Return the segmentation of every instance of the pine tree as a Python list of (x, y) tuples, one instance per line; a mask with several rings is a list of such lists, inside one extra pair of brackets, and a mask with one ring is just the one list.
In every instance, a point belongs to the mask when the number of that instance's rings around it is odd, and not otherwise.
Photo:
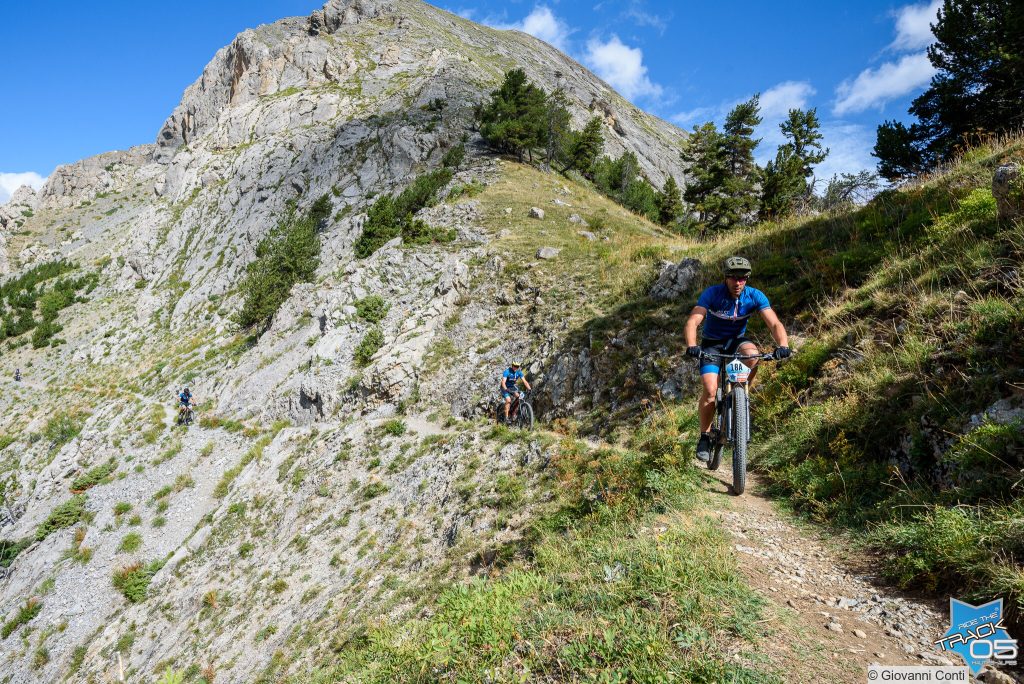
[(891, 182), (918, 175), (934, 165), (936, 161), (935, 155), (926, 149), (922, 127), (916, 123), (907, 128), (902, 122), (886, 121), (878, 126), (876, 143), (871, 154), (879, 159), (878, 174)]
[(598, 117), (594, 117), (589, 121), (581, 132), (574, 132), (570, 137), (570, 141), (566, 151), (563, 172), (574, 170), (592, 177), (592, 168), (601, 154), (604, 144), (604, 137), (602, 131), (602, 120)]
[(665, 226), (670, 226), (676, 223), (683, 215), (683, 209), (681, 193), (674, 177), (669, 175), (666, 180), (662, 190), (658, 195), (657, 201), (659, 218), (659, 222)]
[(757, 126), (761, 124), (762, 119), (759, 113), (759, 94), (749, 100), (735, 106), (732, 111), (728, 114), (723, 128), (726, 138), (724, 142), (729, 163), (730, 176), (739, 177), (749, 177), (753, 174), (756, 167), (753, 151), (760, 144), (760, 139), (754, 140), (752, 135)]
[(481, 134), (486, 142), (500, 150), (513, 153), (522, 161), (524, 153), (529, 153), (532, 161), (532, 150), (541, 144), (545, 121), (546, 94), (528, 81), (525, 71), (516, 69), (506, 73), (502, 86), (491, 93), (491, 101), (482, 106), (478, 112)]
[(544, 112), (543, 128), (541, 134), (545, 165), (549, 170), (551, 164), (556, 160), (564, 159), (574, 133), (571, 128), (571, 115), (568, 109), (568, 101), (563, 91), (558, 90), (548, 96), (545, 103)]
[(760, 172), (754, 158), (754, 151), (759, 144), (761, 139), (752, 139), (753, 132), (762, 120), (759, 114), (759, 94), (747, 101), (739, 104), (727, 116), (723, 129), (724, 136), (723, 141), (724, 152), (728, 165), (728, 172), (723, 188), (722, 222), (731, 225), (748, 222), (758, 208), (758, 184), (760, 180)]
[(957, 149), (986, 135), (1019, 130), (1024, 124), (1024, 6), (1020, 0), (944, 0), (932, 28), (936, 40), (928, 49), (928, 58), (937, 71), (928, 89), (914, 100), (909, 110), (919, 121), (908, 128), (895, 122), (886, 122), (879, 126), (874, 155), (879, 158), (879, 174), (892, 180), (916, 174), (955, 154)]
[(807, 180), (813, 176), (813, 166), (824, 160), (829, 153), (829, 148), (822, 148), (820, 126), (815, 109), (806, 110), (790, 109), (788, 119), (779, 126), (788, 141), (778, 149), (776, 158), (766, 166), (762, 188), (762, 198), (761, 217), (770, 219), (780, 217), (792, 212), (798, 204), (808, 203), (814, 185)]
[(697, 220), (703, 237), (709, 228), (714, 229), (721, 227), (719, 212), (722, 193), (729, 170), (729, 162), (726, 152), (724, 137), (717, 129), (712, 121), (695, 128), (687, 140), (681, 153), (682, 160), (690, 165), (689, 171), (692, 177), (684, 192), (684, 198), (698, 214)]

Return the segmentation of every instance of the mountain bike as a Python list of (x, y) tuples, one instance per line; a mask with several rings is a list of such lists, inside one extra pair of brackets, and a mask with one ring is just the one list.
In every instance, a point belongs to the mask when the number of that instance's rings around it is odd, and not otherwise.
[(750, 401), (747, 389), (747, 382), (751, 369), (741, 361), (755, 359), (762, 361), (773, 361), (777, 359), (771, 354), (743, 355), (737, 353), (723, 354), (702, 351), (700, 359), (718, 361), (719, 379), (715, 398), (716, 408), (716, 417), (711, 429), (712, 453), (707, 465), (709, 470), (717, 470), (720, 464), (723, 450), (728, 443), (732, 448), (733, 490), (737, 496), (745, 491), (748, 447), (750, 440)]
[(499, 400), (496, 407), (496, 422), (499, 424), (505, 423), (510, 426), (517, 427), (529, 431), (533, 429), (534, 421), (534, 413), (532, 405), (529, 401), (531, 391), (521, 391), (512, 397), (507, 424), (504, 417), (504, 402)]
[(177, 425), (191, 425), (194, 421), (195, 412), (192, 406), (184, 406), (179, 408), (177, 420)]

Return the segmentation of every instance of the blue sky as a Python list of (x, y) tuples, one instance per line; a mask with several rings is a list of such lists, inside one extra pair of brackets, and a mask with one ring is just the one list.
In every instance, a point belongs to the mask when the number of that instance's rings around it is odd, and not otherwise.
[[(865, 0), (855, 3), (756, 2), (749, 0), (726, 2), (650, 0), (591, 0), (586, 2), (513, 0), (498, 3), (473, 0), (436, 0), (436, 5), (492, 26), (523, 30), (549, 42), (585, 64), (640, 107), (687, 129), (710, 119), (720, 123), (731, 106), (758, 92), (762, 93), (761, 161), (768, 159), (782, 140), (777, 127), (790, 107), (817, 107), (832, 156), (818, 169), (818, 177), (875, 166), (870, 154), (876, 125), (886, 118), (907, 119), (907, 104), (927, 86), (932, 70), (923, 52), (932, 38), (927, 24), (934, 19), (939, 0), (906, 3)], [(323, 3), (315, 0), (252, 0), (234, 3), (182, 0), (172, 4), (112, 0), (98, 4), (55, 0), (49, 3), (8, 3), (4, 10), (4, 106), (0, 107), (0, 203), (23, 181), (38, 186), (55, 166), (98, 153), (153, 141), (162, 123), (214, 53), (243, 29), (288, 16), (307, 15)]]

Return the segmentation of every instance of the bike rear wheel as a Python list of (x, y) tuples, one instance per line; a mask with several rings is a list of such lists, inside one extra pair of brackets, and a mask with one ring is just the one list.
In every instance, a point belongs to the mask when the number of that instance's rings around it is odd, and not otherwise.
[(517, 418), (517, 423), (520, 428), (530, 431), (533, 429), (534, 417), (532, 406), (528, 402), (523, 401), (520, 406)]
[(742, 494), (745, 490), (747, 462), (747, 450), (749, 438), (748, 403), (745, 387), (737, 385), (732, 389), (733, 465), (733, 488), (736, 495)]

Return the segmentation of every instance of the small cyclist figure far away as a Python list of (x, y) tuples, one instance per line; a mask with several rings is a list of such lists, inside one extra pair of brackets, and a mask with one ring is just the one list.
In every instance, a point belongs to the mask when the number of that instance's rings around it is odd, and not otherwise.
[(527, 390), (533, 390), (521, 369), (521, 362), (517, 361), (513, 361), (510, 366), (503, 373), (500, 385), (500, 391), (501, 397), (504, 403), (504, 422), (508, 423), (510, 409), (513, 398), (518, 398), (521, 393), (517, 384), (521, 381)]
[(194, 401), (192, 399), (192, 394), (187, 386), (178, 394), (179, 405), (178, 424), (188, 424), (192, 422)]
[[(714, 358), (703, 358), (705, 354), (737, 354), (757, 357), (760, 353), (755, 343), (744, 336), (749, 318), (755, 313), (760, 313), (778, 347), (772, 354), (775, 360), (787, 359), (791, 354), (786, 331), (763, 292), (747, 285), (752, 269), (749, 260), (738, 255), (725, 259), (722, 267), (724, 282), (707, 288), (700, 296), (685, 324), (684, 334), (688, 355), (701, 361), (702, 390), (698, 403), (699, 420), (701, 433), (696, 450), (697, 459), (706, 462), (710, 460), (713, 446), (711, 432), (715, 414), (721, 360)], [(758, 360), (745, 358), (741, 361), (751, 369), (747, 381), (749, 388), (756, 374)], [(697, 328), (704, 322), (701, 343), (697, 343)]]

